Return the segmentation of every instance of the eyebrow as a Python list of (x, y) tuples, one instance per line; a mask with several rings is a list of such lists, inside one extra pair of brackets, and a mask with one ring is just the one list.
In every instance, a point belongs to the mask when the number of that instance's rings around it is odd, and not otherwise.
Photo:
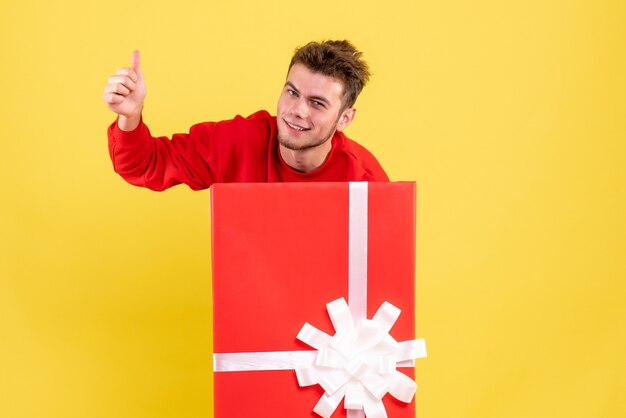
[[(308, 96), (307, 98), (311, 100), (314, 100), (322, 102), (326, 104), (326, 105), (330, 105), (330, 101), (324, 97), (320, 96)], [(284, 84), (298, 93), (300, 93), (300, 92), (297, 88), (292, 82), (288, 81)]]

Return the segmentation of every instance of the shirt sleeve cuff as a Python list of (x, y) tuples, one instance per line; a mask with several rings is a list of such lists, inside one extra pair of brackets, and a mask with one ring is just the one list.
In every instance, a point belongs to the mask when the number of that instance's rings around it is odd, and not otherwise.
[(110, 138), (113, 142), (117, 143), (132, 144), (137, 144), (146, 138), (146, 134), (150, 136), (149, 130), (143, 121), (143, 117), (141, 117), (140, 121), (137, 127), (131, 131), (125, 131), (119, 128), (117, 119), (111, 124), (109, 128)]

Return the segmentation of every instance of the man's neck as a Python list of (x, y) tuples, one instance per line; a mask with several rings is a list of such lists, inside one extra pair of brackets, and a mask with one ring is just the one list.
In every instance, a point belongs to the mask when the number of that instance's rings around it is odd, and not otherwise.
[(320, 167), (326, 160), (332, 148), (332, 138), (315, 147), (302, 150), (292, 150), (280, 145), (279, 148), (280, 154), (284, 162), (292, 168), (301, 172), (307, 173)]

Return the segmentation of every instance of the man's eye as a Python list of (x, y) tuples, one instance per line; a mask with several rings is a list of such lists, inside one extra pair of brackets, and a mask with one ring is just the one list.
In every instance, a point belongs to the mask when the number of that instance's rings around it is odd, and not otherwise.
[(289, 95), (292, 96), (297, 96), (297, 92), (291, 89), (289, 89), (288, 92)]
[(319, 101), (312, 101), (312, 104), (316, 107), (321, 107), (321, 108), (325, 107), (323, 103)]

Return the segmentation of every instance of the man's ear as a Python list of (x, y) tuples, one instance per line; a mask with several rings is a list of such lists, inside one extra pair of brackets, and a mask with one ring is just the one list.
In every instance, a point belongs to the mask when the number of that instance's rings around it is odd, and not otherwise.
[(336, 130), (338, 131), (342, 131), (351, 124), (354, 119), (356, 111), (356, 109), (352, 107), (344, 110), (340, 116), (338, 120)]

